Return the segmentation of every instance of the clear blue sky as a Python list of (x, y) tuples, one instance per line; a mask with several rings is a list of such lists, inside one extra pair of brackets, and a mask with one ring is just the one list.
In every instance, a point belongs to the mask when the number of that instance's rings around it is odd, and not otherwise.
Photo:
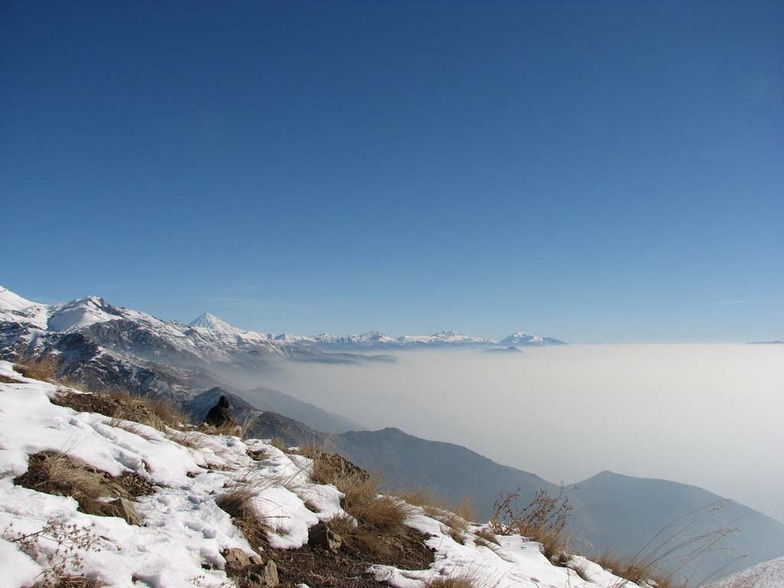
[(0, 284), (34, 300), (59, 301), (92, 294), (166, 318), (188, 321), (207, 309), (236, 325), (265, 332), (358, 332), (377, 328), (394, 335), (452, 329), (499, 338), (519, 329), (579, 342), (674, 341), (741, 341), (784, 337), (784, 4), (775, 1), (569, 2), (187, 2), (3, 2), (0, 12), (0, 186), (2, 224)]

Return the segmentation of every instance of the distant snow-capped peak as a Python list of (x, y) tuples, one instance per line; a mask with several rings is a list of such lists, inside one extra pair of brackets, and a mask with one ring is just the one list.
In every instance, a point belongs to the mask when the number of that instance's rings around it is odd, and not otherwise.
[(206, 312), (201, 315), (189, 323), (188, 326), (195, 327), (204, 328), (216, 331), (233, 331), (237, 330), (234, 327), (212, 314)]
[(113, 306), (100, 297), (93, 295), (66, 303), (53, 305), (50, 308), (50, 314), (47, 325), (48, 330), (59, 332), (71, 332), (98, 323), (123, 318), (123, 309)]
[(513, 334), (501, 340), (499, 344), (507, 346), (515, 346), (519, 345), (530, 346), (559, 345), (565, 342), (549, 337), (543, 337), (521, 331)]
[(38, 303), (28, 300), (1, 286), (0, 287), (0, 310), (4, 310), (21, 311), (34, 306), (40, 306)]
[(244, 339), (259, 340), (267, 340), (271, 338), (264, 334), (245, 330), (235, 327), (224, 321), (211, 313), (206, 312), (190, 322), (188, 326), (200, 329), (205, 329), (220, 336), (237, 337)]

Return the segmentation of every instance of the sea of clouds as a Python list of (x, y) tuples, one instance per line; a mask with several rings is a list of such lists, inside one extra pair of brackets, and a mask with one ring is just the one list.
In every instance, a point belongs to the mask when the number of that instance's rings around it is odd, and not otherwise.
[(560, 347), (528, 348), (521, 354), (491, 353), (481, 350), (397, 352), (399, 361), (390, 364), (336, 365), (291, 363), (265, 384), (348, 417), (372, 429), (394, 426), (419, 437), (462, 444), (496, 461), (537, 474), (553, 482), (577, 482), (605, 470), (635, 476), (665, 479), (695, 485), (745, 504), (784, 522), (784, 387), (784, 346), (740, 345), (572, 345)]

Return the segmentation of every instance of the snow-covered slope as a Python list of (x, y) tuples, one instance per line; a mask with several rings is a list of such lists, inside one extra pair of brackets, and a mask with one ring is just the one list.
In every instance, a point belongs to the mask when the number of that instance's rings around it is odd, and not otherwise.
[(716, 582), (710, 584), (705, 588), (784, 588), (784, 558), (778, 558), (765, 562), (761, 563)]
[[(0, 383), (0, 558), (3, 563), (0, 588), (31, 586), (52, 563), (62, 563), (61, 573), (85, 576), (106, 587), (234, 587), (234, 581), (226, 574), (228, 549), (238, 549), (251, 556), (253, 547), (215, 500), (236, 484), (243, 484), (252, 491), (251, 506), (266, 522), (268, 547), (259, 554), (264, 560), (280, 558), (281, 550), (298, 549), (306, 543), (310, 526), (345, 514), (340, 507), (340, 492), (333, 486), (318, 485), (308, 481), (312, 462), (302, 456), (287, 454), (262, 441), (207, 435), (197, 432), (169, 434), (144, 426), (51, 404), (50, 399), (59, 392), (56, 386), (20, 377), (7, 362), (0, 362), (0, 377), (20, 383)], [(438, 577), (473, 577), (482, 586), (501, 588), (609, 588), (628, 584), (584, 558), (572, 557), (565, 568), (554, 566), (542, 554), (538, 545), (519, 536), (498, 536), (498, 545), (479, 540), (475, 533), (487, 527), (470, 524), (461, 543), (453, 539), (445, 525), (412, 506), (406, 523), (427, 536), (426, 545), (436, 553), (433, 564), (425, 570), (404, 570), (388, 565), (370, 565), (366, 571), (393, 588), (422, 588)], [(136, 498), (132, 503), (142, 523), (133, 525), (118, 517), (84, 514), (72, 497), (53, 495), (16, 484), (13, 480), (27, 471), (29, 456), (42, 451), (64, 452), (111, 476), (127, 474), (143, 478), (152, 488), (152, 494)], [(58, 555), (58, 542), (46, 540), (54, 528), (87, 540), (77, 550), (80, 558)], [(31, 538), (39, 551), (34, 558), (24, 548), (24, 537)], [(280, 567), (281, 582), (286, 582), (286, 567)]]
[(203, 316), (199, 326), (187, 326), (174, 321), (165, 321), (145, 313), (113, 305), (98, 296), (91, 296), (65, 303), (48, 305), (32, 303), (4, 289), (0, 293), (0, 321), (4, 321), (3, 351), (7, 352), (9, 346), (14, 345), (17, 351), (26, 353), (30, 345), (42, 347), (55, 345), (69, 335), (79, 334), (108, 351), (130, 358), (150, 359), (175, 365), (188, 365), (204, 362), (242, 363), (256, 362), (265, 357), (285, 355), (289, 350), (286, 345), (268, 341), (264, 335), (236, 329), (214, 317)]
[(17, 323), (25, 324), (35, 328), (46, 328), (46, 323), (48, 316), (48, 309), (46, 305), (33, 302), (22, 297), (1, 286), (0, 287), (0, 322)]
[(21, 311), (30, 307), (38, 305), (37, 304), (20, 296), (1, 286), (0, 287), (0, 311), (6, 310), (17, 311)]

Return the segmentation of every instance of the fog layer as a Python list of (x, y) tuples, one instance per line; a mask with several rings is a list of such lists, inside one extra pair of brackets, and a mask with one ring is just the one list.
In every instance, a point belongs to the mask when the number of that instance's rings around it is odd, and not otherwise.
[(604, 470), (642, 477), (662, 478), (695, 485), (743, 503), (784, 522), (784, 346), (724, 345), (635, 345), (631, 346), (572, 346), (526, 349), (524, 354), (496, 354), (480, 351), (404, 352), (396, 364), (348, 365), (292, 364), (266, 384), (376, 429), (391, 426), (425, 438), (462, 444), (506, 465), (529, 471), (555, 482), (577, 482)]

